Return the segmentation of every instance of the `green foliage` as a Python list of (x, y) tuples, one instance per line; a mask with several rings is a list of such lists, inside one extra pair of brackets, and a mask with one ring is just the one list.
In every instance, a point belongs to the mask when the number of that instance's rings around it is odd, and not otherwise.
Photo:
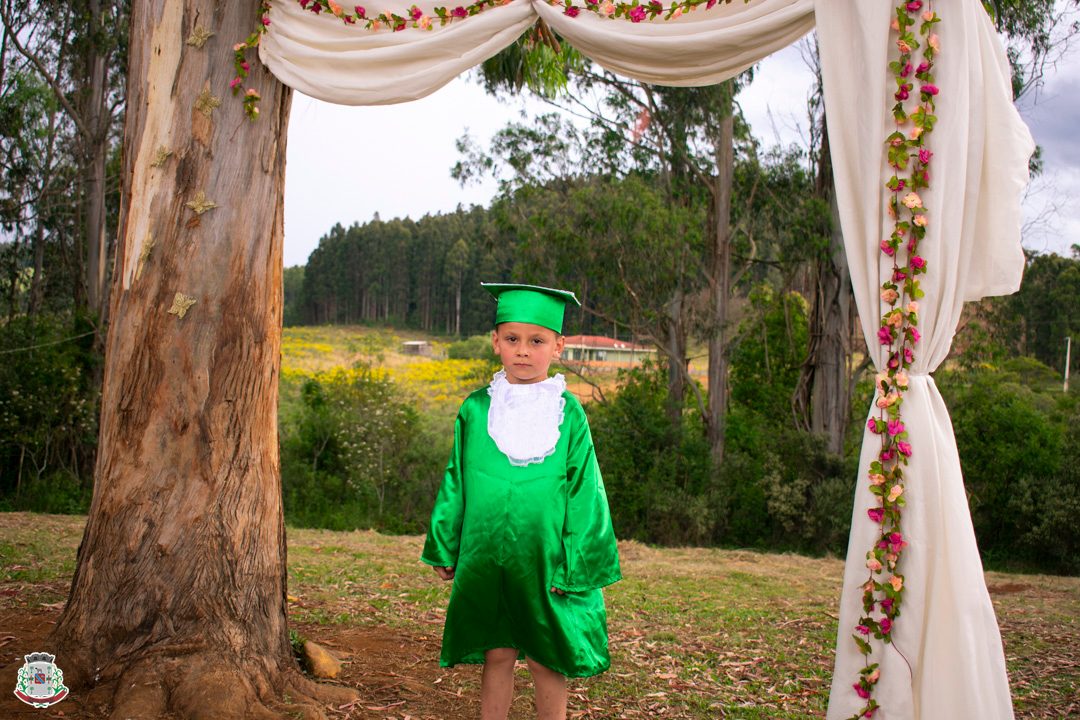
[(301, 401), (291, 416), (283, 417), (281, 446), (283, 486), (287, 519), (294, 524), (342, 530), (373, 526), (392, 531), (418, 531), (426, 521), (449, 448), (426, 432), (417, 413), (405, 401), (399, 388), (382, 374), (363, 366), (350, 370), (338, 370), (317, 374), (303, 382), (300, 393)]
[(1076, 444), (1080, 405), (1075, 394), (1063, 395), (1052, 370), (1027, 357), (1006, 362), (1001, 369), (985, 369), (975, 372), (961, 370), (940, 374), (939, 385), (950, 409), (974, 525), (983, 555), (989, 563), (1071, 572), (1080, 571), (1080, 544), (1071, 528), (1078, 506), (1079, 487), (1076, 469), (1080, 458)]
[(732, 354), (731, 364), (732, 404), (744, 406), (778, 422), (792, 417), (792, 399), (805, 357), (808, 340), (808, 304), (802, 296), (794, 292), (778, 294), (768, 284), (759, 284), (749, 294), (750, 312), (739, 328), (740, 342)]
[(302, 296), (304, 284), (305, 266), (296, 266), (283, 268), (283, 293), (284, 297), (283, 318), (283, 326), (288, 327), (301, 325), (303, 320), (302, 307)]
[(1029, 256), (1021, 288), (1016, 294), (994, 301), (990, 324), (995, 340), (1008, 349), (1010, 355), (1030, 355), (1061, 373), (1064, 369), (1067, 336), (1074, 338), (1071, 373), (1080, 372), (1080, 354), (1075, 347), (1080, 339), (1080, 255), (1069, 259), (1052, 253)]
[(8, 508), (58, 512), (76, 512), (85, 509), (89, 498), (97, 436), (98, 389), (95, 382), (95, 357), (92, 352), (89, 323), (82, 319), (70, 319), (58, 316), (38, 316), (34, 318), (20, 317), (0, 327), (0, 347), (15, 351), (4, 356), (0, 366), (0, 494)]
[(452, 343), (448, 346), (447, 355), (448, 359), (465, 359), (486, 360), (494, 364), (498, 364), (498, 359), (494, 352), (490, 335), (484, 334), (469, 337)]
[(711, 480), (709, 453), (699, 414), (687, 411), (680, 429), (674, 431), (666, 415), (666, 370), (656, 364), (647, 365), (620, 373), (620, 390), (608, 403), (589, 405), (589, 417), (617, 535), (621, 538), (668, 544), (699, 544), (711, 542), (714, 534), (717, 496)]

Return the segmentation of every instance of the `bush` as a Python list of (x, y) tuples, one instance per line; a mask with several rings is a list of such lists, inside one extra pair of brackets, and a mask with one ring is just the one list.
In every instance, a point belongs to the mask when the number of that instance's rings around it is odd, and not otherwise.
[(667, 393), (665, 368), (654, 364), (619, 372), (620, 390), (607, 403), (590, 405), (588, 410), (599, 462), (608, 495), (615, 530), (618, 537), (664, 544), (701, 544), (710, 542), (714, 534), (718, 496), (712, 484), (709, 453), (700, 416), (695, 410), (684, 411), (680, 428), (673, 428), (665, 411)]
[(477, 335), (453, 342), (448, 347), (446, 356), (450, 359), (475, 360), (486, 360), (492, 363), (498, 363), (498, 358), (493, 351), (492, 342), (490, 335)]
[(301, 386), (299, 406), (292, 417), (284, 419), (282, 434), (282, 470), (286, 517), (294, 524), (341, 530), (370, 527), (394, 531), (418, 532), (426, 522), (449, 447), (437, 457), (434, 449), (443, 449), (422, 429), (418, 413), (401, 400), (402, 392), (385, 375), (364, 366), (352, 370), (338, 369), (309, 377)]
[(8, 508), (77, 513), (85, 509), (91, 486), (96, 449), (99, 389), (95, 372), (97, 360), (92, 350), (91, 325), (84, 319), (39, 315), (32, 318), (17, 318), (0, 328), (0, 346), (6, 349), (31, 348), (8, 354), (0, 365), (0, 497)]

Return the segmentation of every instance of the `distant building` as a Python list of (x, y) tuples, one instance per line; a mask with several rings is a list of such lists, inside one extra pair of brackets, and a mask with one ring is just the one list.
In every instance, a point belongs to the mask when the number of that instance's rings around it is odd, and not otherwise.
[(657, 350), (653, 347), (603, 336), (575, 335), (566, 337), (563, 356), (568, 361), (588, 363), (601, 362), (624, 365), (636, 364), (647, 358), (654, 358)]
[(412, 355), (431, 356), (432, 347), (429, 342), (420, 340), (404, 341), (402, 344), (402, 353), (408, 355)]

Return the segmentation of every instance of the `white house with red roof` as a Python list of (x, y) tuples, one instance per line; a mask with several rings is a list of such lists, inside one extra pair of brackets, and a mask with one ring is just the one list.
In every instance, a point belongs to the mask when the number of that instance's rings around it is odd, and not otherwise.
[(599, 362), (628, 365), (636, 364), (647, 358), (655, 358), (656, 348), (649, 346), (603, 336), (585, 335), (566, 336), (563, 357), (567, 361), (588, 363)]

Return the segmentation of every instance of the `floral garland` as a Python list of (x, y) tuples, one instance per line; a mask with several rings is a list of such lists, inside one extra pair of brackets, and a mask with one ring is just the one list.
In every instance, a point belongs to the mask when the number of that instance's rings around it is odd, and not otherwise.
[[(913, 452), (900, 411), (909, 382), (907, 370), (914, 361), (914, 349), (919, 342), (918, 301), (923, 295), (917, 276), (926, 272), (926, 260), (917, 253), (928, 223), (927, 212), (919, 192), (929, 187), (929, 166), (933, 154), (925, 145), (934, 124), (935, 98), (939, 94), (932, 72), (940, 41), (933, 28), (941, 19), (923, 0), (902, 0), (890, 25), (898, 34), (896, 42), (900, 57), (888, 65), (896, 79), (894, 117), (897, 129), (886, 138), (891, 176), (885, 184), (891, 194), (887, 207), (895, 226), (891, 235), (880, 243), (881, 252), (893, 261), (891, 278), (882, 284), (880, 298), (888, 308), (882, 316), (878, 337), (880, 344), (888, 348), (887, 368), (875, 376), (877, 417), (870, 417), (867, 429), (881, 436), (881, 450), (869, 469), (870, 490), (878, 502), (867, 510), (868, 518), (879, 526), (878, 539), (866, 555), (869, 578), (862, 587), (863, 612), (852, 635), (866, 662), (852, 688), (866, 704), (850, 719), (871, 718), (880, 706), (872, 694), (880, 677), (879, 663), (871, 663), (870, 637), (890, 643), (904, 597), (904, 577), (897, 569), (906, 542), (900, 525), (905, 489), (903, 470)], [(922, 47), (922, 61), (913, 65), (913, 53)], [(914, 96), (916, 107), (909, 113), (904, 103)], [(916, 24), (925, 44), (919, 42), (913, 29)], [(885, 570), (889, 577), (880, 580)]]
[[(451, 9), (444, 7), (433, 7), (434, 17), (426, 15), (414, 4), (401, 13), (386, 11), (370, 17), (365, 7), (357, 5), (350, 11), (332, 0), (296, 0), (302, 8), (318, 15), (324, 12), (334, 15), (348, 25), (355, 25), (371, 31), (377, 31), (385, 27), (395, 32), (410, 28), (432, 30), (436, 22), (440, 27), (456, 20), (474, 16), (491, 7), (507, 5), (514, 0), (477, 0), (470, 4), (457, 6)], [(660, 0), (648, 0), (644, 4), (637, 0), (613, 2), (609, 0), (585, 0), (584, 6), (575, 5), (573, 0), (548, 0), (549, 5), (565, 7), (563, 13), (571, 17), (577, 17), (583, 9), (610, 19), (621, 18), (636, 23), (661, 17), (665, 20), (675, 19), (703, 4), (708, 10), (719, 3), (730, 4), (733, 0), (673, 0), (667, 8)]]

